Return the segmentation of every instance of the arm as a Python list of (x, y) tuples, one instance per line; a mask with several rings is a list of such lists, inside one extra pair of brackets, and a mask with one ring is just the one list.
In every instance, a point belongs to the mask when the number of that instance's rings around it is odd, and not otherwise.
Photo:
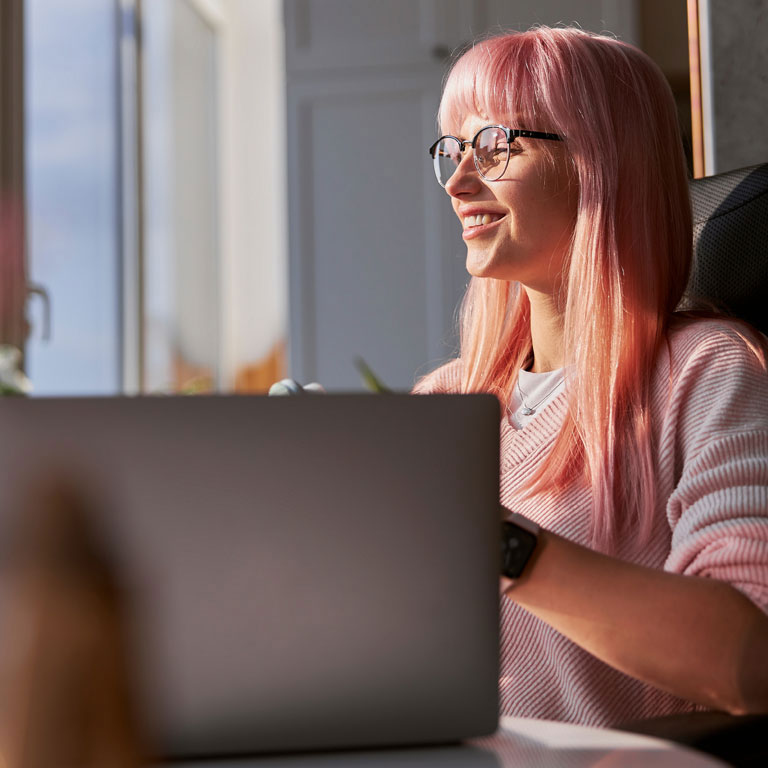
[(768, 433), (768, 382), (763, 365), (729, 327), (715, 323), (678, 338), (673, 384), (660, 423), (656, 445), (660, 465), (668, 468), (656, 478), (672, 494), (662, 498), (671, 535), (670, 550), (663, 570), (638, 565), (603, 555), (547, 532), (542, 534), (539, 554), (516, 585), (507, 591), (509, 597), (606, 663), (634, 677), (680, 697), (733, 713), (768, 712)]
[(681, 697), (731, 713), (768, 712), (768, 617), (745, 596), (725, 582), (664, 572), (629, 563), (593, 551), (542, 530), (537, 553), (521, 579), (514, 583), (504, 578), (501, 585), (507, 596), (597, 657), (625, 673)]

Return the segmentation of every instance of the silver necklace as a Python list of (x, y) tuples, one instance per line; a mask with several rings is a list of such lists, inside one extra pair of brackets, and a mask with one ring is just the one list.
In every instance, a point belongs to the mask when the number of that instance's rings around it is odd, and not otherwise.
[(522, 409), (522, 414), (526, 416), (530, 416), (535, 414), (538, 407), (553, 394), (558, 387), (564, 382), (564, 376), (557, 381), (554, 387), (547, 392), (545, 396), (540, 399), (533, 405), (528, 405), (526, 402), (526, 398), (519, 384), (519, 376), (516, 384), (523, 408)]

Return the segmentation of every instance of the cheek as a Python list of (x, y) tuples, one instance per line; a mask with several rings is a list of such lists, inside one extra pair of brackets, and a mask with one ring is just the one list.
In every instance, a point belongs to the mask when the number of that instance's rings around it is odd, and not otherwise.
[(569, 237), (576, 222), (577, 206), (577, 196), (573, 194), (572, 189), (560, 187), (559, 191), (549, 196), (543, 196), (539, 203), (539, 222), (545, 222), (551, 237), (561, 238), (565, 235)]
[(567, 194), (556, 198), (551, 196), (529, 197), (526, 202), (513, 209), (506, 232), (514, 246), (518, 260), (533, 260), (543, 268), (559, 272), (569, 249), (575, 221), (575, 213)]
[(557, 205), (550, 197), (540, 198), (531, 196), (510, 209), (512, 212), (509, 218), (509, 232), (517, 241), (525, 242), (535, 249), (548, 250), (554, 241), (560, 239), (564, 228), (569, 225), (569, 218), (564, 207)]
[(542, 220), (548, 220), (553, 228), (560, 234), (566, 229), (571, 229), (575, 225), (578, 203), (578, 184), (571, 178), (564, 158), (558, 158), (554, 160), (554, 165), (550, 165), (548, 161), (544, 161), (544, 166), (540, 167), (539, 190), (537, 205)]

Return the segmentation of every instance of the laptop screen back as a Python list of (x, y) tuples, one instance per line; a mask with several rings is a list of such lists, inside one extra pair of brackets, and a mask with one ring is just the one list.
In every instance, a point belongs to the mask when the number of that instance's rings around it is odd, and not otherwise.
[(97, 526), (105, 535), (131, 601), (137, 682), (151, 743), (165, 756), (223, 755), (278, 751), (448, 742), (493, 731), (497, 721), (499, 511), (499, 409), (491, 396), (328, 395), (288, 398), (226, 397), (0, 400), (0, 518), (3, 528), (12, 520), (21, 484), (50, 472), (67, 474), (96, 500)]

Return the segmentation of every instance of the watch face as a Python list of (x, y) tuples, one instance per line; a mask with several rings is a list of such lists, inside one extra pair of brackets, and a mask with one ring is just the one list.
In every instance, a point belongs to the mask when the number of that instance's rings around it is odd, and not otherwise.
[(504, 576), (513, 579), (519, 578), (523, 571), (535, 548), (537, 541), (536, 535), (513, 523), (503, 521), (501, 542), (502, 564), (501, 571)]

